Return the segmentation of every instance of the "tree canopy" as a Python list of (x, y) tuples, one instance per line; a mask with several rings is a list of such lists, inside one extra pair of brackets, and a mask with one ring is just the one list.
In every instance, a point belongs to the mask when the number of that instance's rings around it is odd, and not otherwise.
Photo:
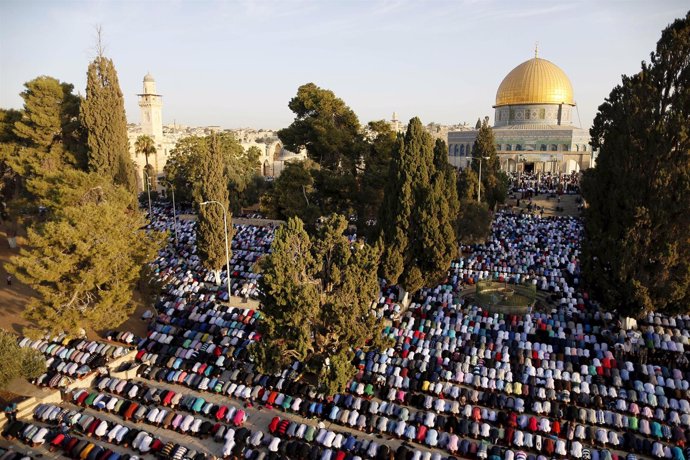
[(100, 54), (88, 65), (87, 78), (86, 97), (81, 106), (81, 120), (87, 132), (88, 156), (88, 164), (89, 170), (110, 178), (117, 184), (124, 186), (133, 193), (136, 193), (136, 180), (133, 164), (130, 155), (123, 95), (119, 85), (117, 73), (112, 60)]
[(52, 192), (40, 202), (49, 209), (50, 220), (38, 223), (28, 229), (28, 243), (6, 266), (7, 271), (36, 291), (39, 296), (31, 300), (25, 314), (43, 330), (75, 332), (79, 328), (103, 329), (116, 326), (126, 320), (133, 311), (132, 292), (143, 265), (154, 257), (163, 241), (157, 233), (147, 233), (140, 229), (145, 225), (144, 217), (134, 206), (131, 194), (120, 187), (115, 186), (104, 177), (75, 170), (67, 170), (48, 179)]
[(253, 353), (262, 372), (276, 372), (288, 367), (295, 361), (301, 362), (307, 372), (317, 376), (320, 386), (331, 394), (343, 390), (356, 371), (351, 363), (356, 349), (380, 346), (382, 341), (380, 326), (371, 307), (379, 292), (376, 274), (379, 256), (378, 250), (361, 242), (350, 243), (344, 235), (348, 221), (342, 216), (333, 215), (324, 219), (314, 237), (310, 239), (300, 219), (292, 218), (277, 230), (271, 253), (261, 261), (261, 277), (263, 317), (259, 327), (265, 337), (271, 337), (256, 344)]
[(585, 236), (583, 243), (583, 267), (587, 281), (603, 301), (604, 307), (616, 309), (625, 314), (638, 316), (650, 311), (674, 313), (690, 311), (690, 199), (690, 108), (690, 12), (685, 18), (679, 19), (664, 30), (649, 63), (643, 62), (640, 72), (632, 76), (623, 76), (621, 84), (615, 87), (601, 106), (590, 131), (594, 150), (599, 150), (595, 167), (585, 173), (582, 189), (587, 205), (584, 212)]
[(314, 180), (308, 161), (287, 162), (280, 176), (275, 179), (273, 188), (264, 195), (261, 200), (262, 211), (272, 218), (286, 220), (292, 217), (297, 217), (308, 225), (313, 225), (320, 214), (319, 208), (315, 203), (315, 196)]
[[(199, 162), (199, 174), (196, 185), (193, 189), (194, 202), (199, 206), (197, 229), (197, 246), (200, 258), (205, 267), (216, 272), (216, 280), (220, 283), (219, 271), (226, 265), (224, 208), (230, 215), (229, 205), (228, 186), (229, 182), (225, 167), (226, 159), (220, 137), (212, 136), (205, 141), (200, 151)], [(227, 240), (232, 240), (233, 232), (229, 214), (227, 218), (228, 232)], [(213, 204), (202, 206), (199, 204), (207, 201), (217, 201), (221, 205)]]
[(45, 359), (39, 350), (19, 347), (17, 340), (17, 336), (4, 330), (0, 329), (0, 389), (5, 388), (10, 381), (16, 378), (21, 377), (29, 379), (37, 378), (45, 372), (46, 368), (46, 364)]
[(321, 88), (312, 83), (308, 83), (299, 87), (296, 96), (290, 100), (288, 106), (296, 116), (293, 123), (288, 127), (277, 132), (286, 149), (296, 152), (306, 149), (309, 158), (324, 169), (332, 171), (354, 171), (360, 159), (359, 143), (360, 139), (360, 124), (356, 115), (341, 99), (336, 97), (332, 91)]
[(222, 164), (223, 174), (227, 181), (226, 187), (229, 192), (231, 207), (235, 213), (239, 211), (248, 189), (258, 174), (260, 153), (257, 149), (251, 148), (245, 151), (231, 132), (224, 132), (219, 134), (204, 137), (194, 136), (184, 138), (178, 141), (175, 147), (170, 153), (165, 169), (166, 179), (174, 184), (176, 197), (179, 201), (191, 202), (196, 201), (194, 197), (194, 190), (198, 188), (204, 172), (202, 162), (208, 153), (209, 144), (215, 135), (222, 157)]
[(459, 207), (454, 169), (448, 165), (445, 142), (435, 143), (418, 118), (413, 118), (403, 139), (398, 140), (398, 145), (391, 162), (380, 216), (380, 231), (383, 254), (381, 273), (390, 283), (400, 283), (409, 291), (415, 291), (424, 285), (435, 283), (445, 274), (456, 251), (455, 223)]
[(473, 159), (471, 165), (473, 171), (478, 174), (480, 161), (482, 162), (481, 167), (481, 179), (482, 201), (486, 202), (491, 210), (494, 210), (498, 204), (504, 203), (507, 197), (509, 182), (507, 175), (500, 170), (500, 161), (497, 154), (495, 138), (487, 117), (482, 123), (472, 149), (472, 153)]
[[(298, 152), (305, 148), (310, 162), (306, 164), (312, 177), (315, 192), (309, 202), (318, 207), (321, 216), (337, 213), (357, 217), (359, 228), (365, 229), (367, 221), (375, 219), (383, 199), (384, 180), (386, 176), (392, 152), (395, 147), (396, 134), (386, 121), (375, 121), (362, 128), (355, 112), (331, 91), (310, 83), (299, 87), (297, 94), (289, 103), (289, 107), (296, 114), (292, 124), (278, 133), (286, 149)], [(276, 189), (286, 184), (276, 183)], [(276, 190), (280, 196), (288, 193)]]

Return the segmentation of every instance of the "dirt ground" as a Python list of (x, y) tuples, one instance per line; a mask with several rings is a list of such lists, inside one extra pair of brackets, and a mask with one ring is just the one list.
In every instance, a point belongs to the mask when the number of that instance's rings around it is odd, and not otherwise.
[[(4, 225), (0, 227), (0, 327), (16, 333), (21, 334), (24, 328), (31, 323), (22, 317), (22, 313), (26, 307), (30, 299), (35, 296), (35, 292), (29, 287), (21, 283), (15, 279), (12, 280), (12, 286), (8, 285), (6, 280), (8, 275), (5, 266), (12, 256), (19, 254), (19, 249), (10, 249), (7, 239), (7, 230)], [(20, 233), (17, 240), (19, 246), (25, 243), (25, 233)]]

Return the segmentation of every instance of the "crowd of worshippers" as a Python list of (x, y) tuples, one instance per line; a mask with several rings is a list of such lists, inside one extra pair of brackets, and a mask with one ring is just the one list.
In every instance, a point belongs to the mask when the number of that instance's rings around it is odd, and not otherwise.
[[(176, 224), (178, 238), (176, 244), (172, 241), (151, 265), (163, 283), (176, 282), (177, 286), (170, 294), (180, 298), (184, 293), (180, 290), (196, 293), (206, 284), (210, 285), (215, 284), (215, 274), (203, 267), (197, 254), (196, 241), (196, 221), (177, 219)], [(231, 276), (231, 290), (234, 297), (258, 298), (258, 280), (261, 274), (253, 272), (253, 266), (261, 256), (269, 252), (275, 235), (274, 225), (258, 226), (233, 224), (232, 253), (230, 262)], [(148, 227), (160, 231), (167, 230), (174, 237), (173, 220), (170, 207), (158, 206), (153, 210), (154, 220)], [(227, 290), (216, 289), (216, 298), (227, 302)], [(223, 264), (222, 284), (227, 286), (227, 273)]]
[[(18, 343), (20, 347), (34, 349), (40, 351), (46, 359), (46, 372), (31, 382), (37, 385), (58, 388), (66, 386), (71, 379), (81, 378), (104, 366), (109, 362), (126, 354), (132, 348), (112, 343), (94, 341), (83, 338), (70, 339), (65, 333), (53, 337), (49, 335), (43, 338), (34, 340), (25, 337), (20, 339)], [(121, 335), (125, 338), (133, 337), (131, 333)]]
[[(107, 412), (126, 405), (127, 423), (138, 421), (179, 431), (184, 420), (184, 434), (215, 437), (214, 426), (224, 426), (222, 455), (229, 458), (422, 459), (486, 458), (496, 460), (568, 458), (635, 459), (639, 457), (684, 460), (690, 457), (687, 441), (690, 428), (690, 370), (685, 349), (690, 339), (690, 317), (652, 314), (635, 324), (604, 310), (579, 287), (581, 223), (576, 218), (545, 218), (501, 212), (496, 215), (491, 238), (486, 244), (462, 247), (463, 253), (440, 285), (418, 291), (407, 308), (400, 307), (395, 289), (385, 288), (373, 310), (386, 321), (383, 331), (390, 345), (383, 350), (357, 351), (353, 362), (357, 372), (343, 394), (325, 395), (301, 378), (303, 367), (298, 361), (278, 375), (261, 375), (250, 360), (249, 347), (257, 340), (269, 340), (255, 330), (262, 312), (220, 304), (222, 291), (210, 289), (195, 253), (192, 223), (178, 223), (178, 246), (164, 250), (154, 265), (166, 285), (146, 336), (136, 340), (137, 377), (150, 384), (102, 377), (94, 389), (73, 394), (74, 403)], [(491, 314), (460, 295), (463, 286), (483, 279), (532, 284), (549, 295), (550, 302), (524, 315)], [(233, 423), (238, 409), (256, 406), (283, 411), (284, 417), (272, 420), (261, 435)], [(250, 227), (243, 238), (247, 252), (266, 252), (265, 233)], [(164, 389), (169, 382), (190, 388), (189, 395)], [(140, 438), (136, 448), (151, 446), (155, 438), (147, 433)], [(316, 418), (316, 424), (297, 422), (291, 414)], [(227, 398), (228, 404), (210, 403), (210, 393)], [(397, 440), (393, 448), (375, 436)]]
[(556, 194), (578, 194), (580, 191), (580, 182), (582, 173), (573, 171), (571, 174), (546, 172), (542, 173), (512, 172), (508, 173), (509, 179), (509, 189), (514, 192), (522, 194), (523, 198), (543, 194), (555, 195)]
[[(622, 318), (604, 312), (578, 288), (580, 222), (574, 218), (545, 218), (498, 213), (491, 238), (487, 244), (463, 248), (466, 255), (454, 264), (445, 283), (433, 289), (422, 289), (406, 312), (383, 331), (396, 345), (378, 352), (358, 353), (359, 372), (345, 395), (325, 396), (298, 379), (300, 364), (278, 376), (260, 375), (248, 361), (247, 346), (260, 338), (253, 327), (260, 317), (256, 312), (219, 305), (213, 295), (189, 294), (193, 278), (179, 276), (175, 291), (169, 291), (148, 336), (140, 341), (138, 358), (147, 364), (140, 375), (155, 380), (180, 383), (200, 391), (209, 391), (354, 427), (364, 432), (379, 432), (459, 455), (482, 455), (484, 444), (488, 455), (511, 458), (519, 454), (585, 458), (590, 455), (617, 458), (617, 450), (663, 458), (682, 458), (690, 423), (687, 368), (681, 364), (689, 336), (683, 318), (652, 317), (637, 330), (626, 331), (618, 326)], [(546, 312), (517, 316), (491, 315), (456, 296), (460, 282), (483, 279), (535, 284), (538, 289), (550, 292), (555, 302)], [(380, 298), (388, 309), (395, 300), (393, 290)], [(645, 365), (635, 357), (644, 350), (649, 355)]]

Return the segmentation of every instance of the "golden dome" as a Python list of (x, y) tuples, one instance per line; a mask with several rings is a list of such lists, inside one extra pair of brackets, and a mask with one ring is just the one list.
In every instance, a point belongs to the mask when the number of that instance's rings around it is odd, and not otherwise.
[(559, 67), (547, 60), (536, 57), (517, 66), (504, 78), (497, 91), (495, 106), (527, 104), (565, 104), (574, 105), (572, 86), (568, 77)]

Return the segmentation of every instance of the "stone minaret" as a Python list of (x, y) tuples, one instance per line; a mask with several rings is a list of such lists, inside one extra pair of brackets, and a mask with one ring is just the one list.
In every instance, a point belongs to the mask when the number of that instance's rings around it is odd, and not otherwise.
[(157, 145), (163, 141), (162, 126), (162, 96), (156, 93), (156, 84), (154, 79), (149, 72), (143, 79), (143, 93), (139, 95), (139, 105), (141, 109), (141, 125), (143, 133), (152, 137)]

